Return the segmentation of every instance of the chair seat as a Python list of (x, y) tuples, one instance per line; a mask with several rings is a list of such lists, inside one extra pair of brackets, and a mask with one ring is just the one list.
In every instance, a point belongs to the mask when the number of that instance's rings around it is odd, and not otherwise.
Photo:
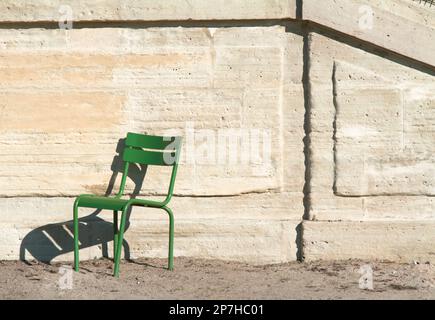
[(101, 209), (118, 210), (122, 210), (128, 201), (128, 199), (123, 199), (111, 197), (97, 196), (81, 196), (78, 205), (80, 207), (96, 208)]

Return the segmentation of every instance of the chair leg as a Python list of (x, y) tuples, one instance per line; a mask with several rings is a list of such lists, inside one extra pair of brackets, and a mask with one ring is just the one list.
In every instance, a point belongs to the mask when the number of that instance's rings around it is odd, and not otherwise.
[(122, 214), (121, 221), (119, 229), (118, 237), (117, 241), (115, 258), (114, 273), (114, 277), (119, 277), (119, 267), (121, 255), (123, 239), (124, 232), (125, 228), (127, 212), (129, 208), (127, 207), (123, 209)]
[(78, 205), (77, 200), (74, 204), (73, 212), (73, 216), (74, 242), (74, 267), (75, 271), (79, 271), (79, 232), (78, 213)]
[(118, 211), (113, 211), (113, 229), (114, 233), (113, 246), (113, 259), (115, 260), (116, 253), (117, 249), (118, 233), (119, 232), (118, 225)]
[(169, 243), (168, 262), (168, 270), (173, 270), (173, 264), (174, 266), (173, 257), (174, 237), (174, 218), (172, 210), (168, 207), (161, 207), (168, 213), (169, 217)]

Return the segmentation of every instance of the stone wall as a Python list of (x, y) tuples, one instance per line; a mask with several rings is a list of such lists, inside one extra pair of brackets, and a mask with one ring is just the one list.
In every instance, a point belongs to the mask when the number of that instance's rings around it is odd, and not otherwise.
[[(302, 259), (375, 258), (397, 260), (434, 260), (435, 226), (435, 96), (433, 46), (434, 10), (408, 1), (378, 1), (324, 2), (272, 0), (207, 2), (201, 1), (66, 1), (42, 0), (38, 3), (27, 1), (3, 1), (0, 6), (0, 174), (0, 259), (70, 260), (72, 256), (71, 216), (74, 197), (82, 193), (106, 194), (115, 192), (120, 180), (122, 139), (128, 131), (156, 134), (179, 134), (184, 136), (182, 159), (172, 204), (176, 220), (175, 255), (271, 263)], [(126, 235), (126, 256), (165, 257), (167, 248), (167, 221), (163, 211), (134, 207)], [(82, 209), (81, 214), (82, 257), (87, 259), (111, 254), (111, 213)], [(222, 147), (221, 134), (234, 135), (259, 133), (264, 139), (261, 148), (269, 142), (270, 158), (243, 162), (244, 149), (239, 145), (234, 160), (219, 157), (232, 150), (229, 142)], [(136, 167), (127, 190), (151, 198), (162, 196), (167, 188), (168, 170), (148, 168), (143, 185), (134, 184), (145, 174)], [(346, 12), (357, 15), (361, 4), (373, 8), (377, 23), (371, 32), (359, 32), (357, 18), (330, 19)], [(398, 33), (394, 26), (405, 21), (418, 35), (407, 45), (403, 40), (406, 25)], [(60, 29), (58, 22), (67, 4), (72, 16), (72, 29)]]
[(434, 155), (435, 139), (434, 123), (435, 107), (435, 86), (433, 75), (345, 44), (311, 31), (308, 36), (309, 57), (310, 117), (310, 204), (308, 221), (304, 222), (304, 251), (306, 259), (349, 257), (356, 255), (362, 258), (373, 258), (380, 257), (393, 260), (422, 259), (432, 259), (431, 254), (435, 240), (435, 159)]

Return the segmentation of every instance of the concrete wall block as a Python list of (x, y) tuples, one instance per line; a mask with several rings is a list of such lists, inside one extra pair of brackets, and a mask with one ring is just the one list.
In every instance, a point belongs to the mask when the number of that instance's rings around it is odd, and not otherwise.
[[(118, 142), (128, 131), (145, 132), (152, 134), (180, 134), (185, 137), (182, 164), (175, 192), (186, 195), (225, 195), (272, 190), (301, 191), (303, 182), (298, 170), (287, 172), (287, 176), (294, 177), (292, 184), (284, 183), (283, 148), (290, 147), (298, 156), (292, 159), (291, 168), (300, 169), (303, 163), (303, 119), (302, 83), (294, 82), (294, 75), (302, 75), (302, 36), (287, 33), (283, 26), (268, 27), (200, 28), (90, 28), (67, 30), (38, 29), (0, 30), (5, 37), (0, 48), (0, 68), (6, 79), (0, 86), (0, 95), (2, 99), (0, 124), (2, 151), (0, 155), (0, 171), (9, 171), (0, 177), (0, 196), (72, 196), (82, 193), (106, 193), (111, 177), (118, 173), (115, 190), (119, 181), (120, 164)], [(219, 164), (219, 134), (231, 134), (232, 130), (253, 134), (250, 130), (256, 130), (268, 135), (271, 153), (264, 155), (265, 164), (247, 163), (240, 161), (243, 153), (241, 145), (236, 151), (236, 164), (224, 159)], [(166, 193), (168, 174), (162, 170), (150, 170), (146, 175), (153, 183), (144, 185), (143, 193)], [(212, 152), (204, 152), (204, 137), (207, 133), (212, 135)], [(227, 153), (232, 152), (228, 138), (223, 148)], [(24, 148), (34, 162), (20, 156)], [(283, 68), (287, 61), (293, 61), (290, 71)], [(187, 135), (191, 128), (195, 135), (191, 140)], [(288, 110), (292, 110), (288, 118), (282, 118)], [(195, 153), (193, 161), (186, 156)], [(258, 141), (261, 153), (262, 141)]]
[[(318, 220), (392, 220), (396, 211), (398, 220), (433, 219), (433, 205), (430, 197), (433, 192), (433, 136), (431, 111), (433, 103), (432, 77), (430, 72), (426, 73), (322, 36), (312, 32), (308, 37), (310, 57), (309, 72), (310, 90), (310, 121), (311, 127), (309, 148), (310, 152), (310, 218)], [(424, 211), (418, 208), (423, 205)]]
[(434, 222), (413, 221), (409, 222), (398, 221), (394, 222), (379, 221), (375, 222), (358, 222), (342, 221), (338, 222), (304, 221), (303, 226), (303, 249), (306, 261), (320, 260), (328, 260), (356, 258), (367, 260), (381, 260), (398, 261), (408, 263), (415, 261), (422, 263), (435, 261), (434, 246), (435, 226)]
[[(276, 193), (265, 195), (261, 194), (236, 197), (208, 198), (174, 198), (172, 205), (175, 215), (176, 237), (175, 256), (192, 256), (206, 258), (216, 258), (245, 261), (259, 264), (296, 260), (296, 228), (300, 222), (301, 207), (291, 207), (298, 195)], [(1, 236), (0, 256), (4, 259), (15, 259), (19, 258), (60, 261), (71, 261), (73, 256), (72, 215), (73, 198), (60, 198), (3, 198), (0, 202), (0, 208), (5, 217), (0, 224)], [(135, 207), (131, 213), (125, 236), (128, 243), (127, 256), (134, 257), (165, 257), (167, 253), (167, 215), (163, 210), (149, 209)], [(110, 211), (96, 212), (94, 209), (81, 209), (80, 210), (80, 240), (82, 244), (81, 259), (91, 259), (105, 255), (112, 255), (112, 239), (113, 235), (112, 216)], [(263, 208), (257, 205), (263, 203)]]
[(296, 0), (238, 0), (229, 2), (221, 0), (206, 3), (200, 0), (183, 0), (155, 1), (149, 0), (114, 0), (99, 2), (88, 0), (77, 2), (73, 1), (49, 0), (37, 1), (39, 2), (6, 0), (2, 2), (0, 20), (10, 22), (57, 21), (70, 11), (62, 8), (67, 4), (71, 11), (74, 21), (145, 21), (178, 20), (254, 19), (272, 19), (295, 18), (296, 12)]
[[(435, 19), (432, 10), (405, 0), (389, 0), (385, 1), (371, 0), (331, 0), (323, 1), (319, 10), (319, 2), (315, 0), (303, 0), (303, 18), (353, 36), (363, 40), (433, 66), (435, 64), (435, 60), (431, 52), (435, 52), (435, 43), (434, 39)], [(421, 46), (427, 46), (424, 50)]]

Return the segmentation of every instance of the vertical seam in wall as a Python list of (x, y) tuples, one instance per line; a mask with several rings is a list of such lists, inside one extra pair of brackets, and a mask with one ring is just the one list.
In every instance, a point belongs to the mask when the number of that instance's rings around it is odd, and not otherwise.
[(280, 141), (279, 139), (280, 147), (280, 157), (282, 160), (280, 163), (280, 169), (279, 167), (280, 172), (279, 177), (279, 188), (281, 192), (284, 190), (284, 180), (285, 168), (284, 170), (285, 163), (284, 158), (285, 160), (284, 151), (285, 153), (284, 147), (285, 149), (284, 140), (283, 118), (284, 110), (284, 101), (283, 97), (285, 88), (284, 83), (285, 79), (284, 75), (286, 66), (285, 63), (285, 49), (281, 48), (281, 59), (280, 63), (281, 67), (280, 83), (279, 104), (278, 102), (279, 108), (279, 133)]
[(297, 19), (303, 19), (303, 0), (296, 0), (296, 11), (295, 15)]
[(400, 91), (401, 104), (402, 118), (402, 125), (401, 144), (401, 152), (404, 152), (405, 140), (405, 98), (404, 91), (402, 88)]
[(302, 80), (304, 96), (304, 107), (305, 111), (304, 120), (304, 136), (303, 140), (304, 146), (304, 158), (305, 172), (303, 192), (303, 203), (304, 209), (303, 220), (309, 220), (310, 218), (311, 201), (310, 197), (311, 187), (311, 116), (311, 97), (309, 75), (310, 62), (309, 41), (309, 33), (306, 26), (303, 26), (303, 73)]
[(304, 111), (305, 109), (303, 127), (304, 133), (303, 142), (304, 166), (305, 170), (304, 175), (303, 198), (303, 204), (304, 210), (301, 221), (296, 228), (296, 232), (297, 260), (302, 261), (305, 259), (304, 252), (304, 229), (303, 220), (310, 220), (311, 198), (310, 200), (311, 185), (311, 136), (310, 138), (311, 130), (311, 98), (309, 76), (310, 61), (309, 42), (309, 33), (307, 24), (302, 22), (303, 50), (302, 54), (303, 60), (302, 84), (303, 90)]
[(333, 64), (332, 75), (331, 79), (332, 83), (332, 93), (334, 110), (333, 127), (333, 134), (332, 138), (333, 142), (333, 184), (332, 189), (334, 195), (337, 195), (337, 122), (339, 110), (339, 106), (337, 100), (337, 92), (336, 69), (336, 64), (334, 60)]

